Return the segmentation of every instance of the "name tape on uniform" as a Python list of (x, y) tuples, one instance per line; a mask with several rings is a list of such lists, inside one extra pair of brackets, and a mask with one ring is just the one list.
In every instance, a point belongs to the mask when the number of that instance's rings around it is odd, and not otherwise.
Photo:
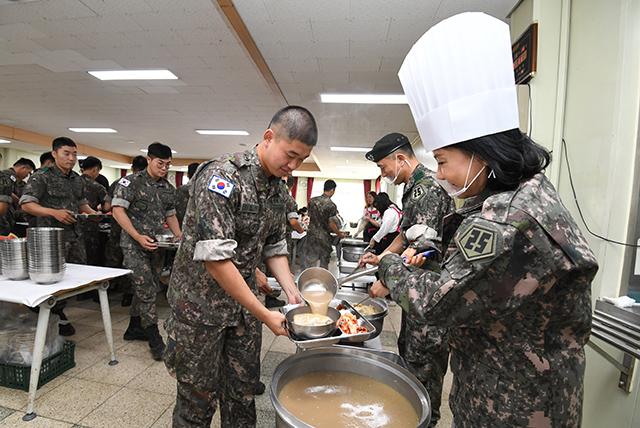
[(210, 180), (208, 187), (209, 190), (215, 193), (217, 193), (229, 199), (229, 197), (235, 185), (231, 182), (227, 180), (216, 175), (213, 175)]
[(117, 182), (124, 187), (128, 187), (131, 183), (129, 180), (123, 177)]

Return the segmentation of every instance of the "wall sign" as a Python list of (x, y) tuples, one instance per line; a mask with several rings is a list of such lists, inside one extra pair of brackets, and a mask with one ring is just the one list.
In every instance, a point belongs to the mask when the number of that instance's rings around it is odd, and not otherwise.
[(513, 66), (514, 70), (516, 84), (526, 84), (535, 75), (537, 68), (537, 46), (538, 24), (533, 22), (524, 32), (512, 45)]

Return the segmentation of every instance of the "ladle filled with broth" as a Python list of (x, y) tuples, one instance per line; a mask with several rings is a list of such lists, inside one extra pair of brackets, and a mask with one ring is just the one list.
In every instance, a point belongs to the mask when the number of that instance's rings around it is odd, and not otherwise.
[(303, 271), (298, 278), (298, 288), (302, 297), (311, 308), (312, 313), (320, 315), (327, 315), (327, 309), (331, 301), (334, 297), (338, 288), (338, 284), (336, 279), (328, 270), (318, 267), (312, 267)]

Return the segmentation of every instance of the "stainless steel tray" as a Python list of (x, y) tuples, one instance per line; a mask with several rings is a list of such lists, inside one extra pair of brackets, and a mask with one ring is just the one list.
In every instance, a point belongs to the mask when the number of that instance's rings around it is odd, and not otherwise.
[[(366, 341), (370, 336), (376, 332), (376, 327), (351, 306), (346, 300), (334, 299), (329, 305), (335, 308), (342, 306), (348, 311), (355, 315), (359, 324), (367, 329), (367, 333), (359, 333), (350, 335), (343, 333), (341, 329), (337, 328), (333, 335), (328, 337), (317, 339), (305, 339), (296, 337), (290, 334), (289, 339), (299, 348), (303, 350), (333, 345), (340, 343), (358, 343)], [(282, 308), (282, 312), (285, 313), (301, 305), (287, 305)]]
[(179, 248), (180, 244), (179, 242), (157, 242), (157, 244), (158, 248), (162, 248), (175, 249)]

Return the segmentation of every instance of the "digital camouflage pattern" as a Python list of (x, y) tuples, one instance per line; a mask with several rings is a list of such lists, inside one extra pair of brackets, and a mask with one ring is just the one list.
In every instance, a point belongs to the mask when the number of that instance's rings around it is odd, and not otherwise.
[(286, 240), (288, 252), (288, 258), (290, 266), (292, 265), (293, 245), (294, 245), (292, 236), (293, 228), (289, 222), (292, 219), (298, 219), (299, 217), (297, 212), (298, 206), (295, 200), (291, 194), (287, 192), (284, 198), (284, 202), (286, 215), (286, 219), (285, 220), (287, 228), (286, 233)]
[(164, 265), (165, 249), (158, 249), (154, 251), (148, 251), (139, 246), (122, 248), (123, 254), (123, 267), (132, 271), (129, 278), (132, 289), (133, 298), (131, 303), (130, 314), (132, 317), (139, 316), (143, 327), (147, 327), (158, 323), (156, 304), (157, 293), (161, 291), (160, 278), (160, 274)]
[[(103, 241), (100, 233), (99, 222), (91, 219), (87, 219), (79, 218), (78, 220), (84, 239), (85, 246), (87, 254), (87, 263), (91, 265), (101, 265), (103, 253)], [(98, 207), (104, 204), (108, 197), (107, 190), (101, 185), (86, 175), (81, 175), (85, 185), (85, 196), (89, 205), (93, 210), (98, 211)]]
[(396, 254), (382, 258), (379, 272), (394, 298), (405, 310), (449, 330), (454, 378), (450, 401), (456, 427), (492, 426), (577, 427), (581, 422), (584, 371), (585, 367), (584, 347), (589, 337), (591, 325), (590, 284), (597, 271), (597, 262), (581, 232), (545, 175), (538, 174), (513, 191), (484, 194), (465, 200), (465, 204), (454, 217), (459, 225), (450, 242), (451, 250), (440, 273), (428, 271), (410, 273)]
[(329, 262), (334, 238), (330, 235), (331, 231), (329, 225), (338, 214), (337, 207), (330, 197), (323, 194), (309, 200), (308, 211), (310, 219), (305, 246), (305, 260), (304, 267), (314, 266), (320, 260), (320, 267), (327, 269)]
[[(78, 213), (81, 206), (88, 203), (85, 197), (85, 185), (83, 179), (73, 170), (67, 176), (56, 165), (40, 169), (31, 175), (20, 200), (20, 205), (25, 203), (34, 202), (46, 208), (61, 209), (66, 209), (74, 213)], [(52, 217), (38, 217), (30, 216), (30, 227), (58, 227), (64, 229), (65, 251), (65, 261), (73, 263), (86, 264), (86, 252), (81, 228), (77, 222), (70, 225), (63, 224)]]
[(189, 198), (189, 192), (191, 181), (186, 184), (179, 187), (176, 191), (176, 200), (175, 204), (176, 208), (176, 215), (179, 223), (181, 226), (186, 212), (187, 205)]
[[(165, 178), (153, 179), (146, 169), (120, 179), (114, 191), (112, 206), (118, 206), (126, 209), (126, 213), (135, 229), (140, 233), (154, 239), (155, 235), (164, 234), (164, 225), (166, 218), (175, 215), (175, 189)], [(160, 287), (160, 274), (164, 259), (164, 250), (158, 250), (150, 252), (143, 249), (127, 232), (121, 232), (121, 239), (120, 243), (123, 253), (123, 267), (132, 271), (129, 277), (132, 285), (133, 297), (130, 312), (131, 316), (140, 316), (143, 328), (157, 323), (156, 304), (156, 297)]]
[(4, 215), (0, 216), (0, 235), (6, 236), (10, 234), (15, 224), (14, 215), (15, 210), (13, 204), (12, 193), (15, 193), (16, 184), (18, 180), (13, 169), (7, 169), (9, 170), (0, 171), (0, 202), (7, 204), (7, 209)]
[[(109, 236), (105, 248), (105, 263), (106, 267), (123, 268), (123, 253), (120, 245), (122, 229), (115, 219), (111, 217)], [(110, 280), (111, 284), (116, 284), (123, 289), (125, 293), (131, 292), (131, 285), (129, 275)], [(110, 186), (108, 190), (108, 201), (112, 202), (114, 191), (119, 181), (114, 181)]]
[[(449, 352), (446, 333), (446, 329), (428, 325), (423, 318), (417, 317), (403, 310), (401, 328), (398, 339), (398, 347), (399, 353), (409, 365), (416, 376), (428, 391), (431, 399), (432, 415), (429, 427), (435, 426), (440, 418), (440, 410), (443, 382), (448, 366)], [(419, 162), (404, 188), (402, 201), (403, 205), (403, 215), (400, 227), (406, 248), (409, 244), (405, 235), (406, 231), (412, 226), (418, 224), (426, 225), (437, 231), (441, 230), (443, 218), (450, 212), (452, 203), (451, 199), (440, 185), (434, 180), (434, 174)]]
[[(175, 189), (166, 178), (153, 179), (146, 169), (120, 179), (114, 191), (112, 206), (120, 206), (126, 209), (127, 214), (138, 233), (148, 236), (153, 239), (155, 235), (164, 234), (164, 225), (166, 218), (176, 214), (175, 207)], [(127, 248), (139, 247), (138, 243), (126, 233), (121, 233), (121, 248)]]
[(168, 368), (176, 373), (178, 381), (178, 394), (174, 415), (174, 426), (208, 426), (215, 407), (212, 397), (220, 398), (222, 426), (255, 426), (255, 407), (253, 392), (259, 373), (258, 362), (259, 346), (256, 339), (260, 326), (248, 312), (225, 292), (207, 271), (204, 262), (232, 260), (254, 294), (259, 295), (255, 280), (255, 270), (260, 262), (271, 257), (287, 255), (285, 216), (286, 185), (277, 177), (269, 177), (262, 168), (255, 149), (228, 155), (202, 164), (193, 179), (192, 193), (183, 223), (183, 241), (176, 255), (168, 293), (172, 314), (167, 323), (170, 348), (173, 341), (176, 345), (175, 355), (166, 359)]

